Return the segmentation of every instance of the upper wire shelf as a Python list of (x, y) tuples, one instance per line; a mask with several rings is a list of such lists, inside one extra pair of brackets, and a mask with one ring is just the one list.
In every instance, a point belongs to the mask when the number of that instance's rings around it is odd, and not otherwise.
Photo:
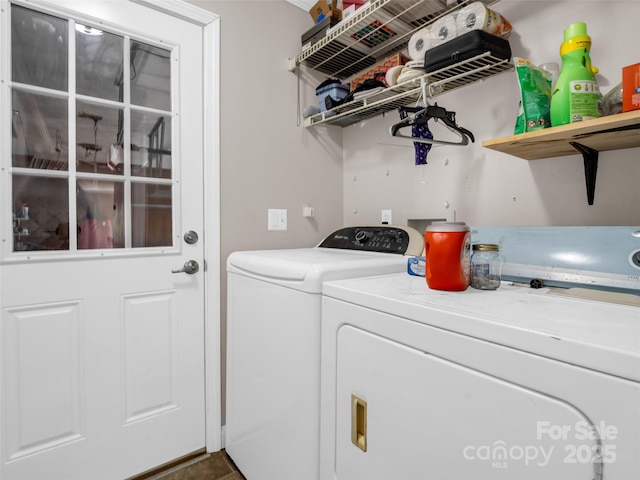
[[(373, 0), (368, 4), (359, 8), (354, 14), (331, 29), (326, 36), (289, 60), (289, 70), (292, 71), (300, 65), (304, 65), (317, 71), (342, 80), (350, 77), (382, 60), (387, 56), (404, 48), (413, 34), (441, 17), (470, 3), (475, 0), (459, 0), (453, 3), (449, 0)], [(480, 0), (488, 6), (499, 0)]]

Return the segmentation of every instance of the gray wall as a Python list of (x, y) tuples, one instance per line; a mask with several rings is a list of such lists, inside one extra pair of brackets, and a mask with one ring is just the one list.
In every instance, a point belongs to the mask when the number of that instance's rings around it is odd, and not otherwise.
[[(284, 1), (192, 1), (188, 2), (221, 15), (221, 158), (221, 301), (223, 392), (225, 380), (226, 304), (226, 261), (229, 253), (238, 250), (293, 248), (314, 246), (329, 232), (342, 226), (342, 133), (340, 129), (324, 132), (297, 127), (297, 74), (288, 71), (288, 59), (300, 51), (300, 33), (314, 25), (308, 13)], [(300, 76), (301, 104), (316, 102), (315, 87), (323, 80), (312, 72), (301, 69)], [(288, 209), (288, 229), (284, 231), (267, 231), (267, 212), (269, 208)], [(307, 219), (302, 216), (303, 204), (314, 206), (315, 217)]]

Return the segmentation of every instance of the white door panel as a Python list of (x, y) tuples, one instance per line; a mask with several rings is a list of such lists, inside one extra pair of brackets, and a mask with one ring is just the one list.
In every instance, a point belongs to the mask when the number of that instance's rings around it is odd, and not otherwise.
[[(40, 11), (46, 16), (34, 20), (34, 28), (53, 29), (46, 15), (69, 22), (68, 52), (93, 51), (90, 72), (103, 64), (108, 76), (102, 99), (80, 91), (97, 86), (94, 78), (82, 84), (75, 76), (85, 65), (68, 62), (69, 91), (13, 81), (9, 48), (12, 5), (2, 0), (2, 81), (13, 88), (2, 91), (2, 117), (13, 109), (13, 121), (2, 123), (2, 265), (0, 280), (2, 380), (0, 384), (2, 479), (113, 479), (129, 477), (205, 447), (205, 344), (203, 128), (203, 27), (129, 1), (106, 1), (20, 2), (18, 6)], [(125, 50), (120, 77), (132, 79), (115, 97), (107, 91), (119, 75), (104, 52), (91, 50), (72, 29), (74, 22), (99, 28)], [(164, 106), (152, 100), (157, 78), (147, 68), (155, 60), (165, 62), (170, 73), (170, 101)], [(195, 274), (171, 273), (193, 259), (202, 267)], [(81, 189), (103, 208), (82, 210)], [(67, 105), (69, 113), (57, 120), (49, 106)], [(38, 186), (24, 189), (21, 208), (16, 207), (16, 190), (31, 182)], [(193, 245), (182, 240), (187, 230), (198, 232), (199, 240)], [(121, 140), (122, 156), (110, 156), (110, 148)], [(55, 195), (42, 194), (52, 184), (70, 186), (54, 189)], [(16, 161), (16, 149), (24, 149), (23, 160)], [(35, 118), (40, 127), (29, 126)]]
[[(9, 308), (4, 311), (4, 338), (8, 340), (5, 345), (4, 362), (5, 409), (14, 414), (7, 416), (4, 423), (5, 443), (4, 448), (8, 459), (15, 459), (53, 446), (71, 442), (82, 437), (85, 429), (80, 392), (83, 387), (80, 364), (80, 310), (78, 302), (60, 302), (29, 307)], [(45, 358), (47, 362), (40, 362), (40, 358)]]

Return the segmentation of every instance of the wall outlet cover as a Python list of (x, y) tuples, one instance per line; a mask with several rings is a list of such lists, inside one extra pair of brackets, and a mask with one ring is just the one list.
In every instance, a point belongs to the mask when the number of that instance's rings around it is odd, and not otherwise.
[(268, 230), (273, 231), (282, 231), (287, 230), (287, 209), (268, 209)]

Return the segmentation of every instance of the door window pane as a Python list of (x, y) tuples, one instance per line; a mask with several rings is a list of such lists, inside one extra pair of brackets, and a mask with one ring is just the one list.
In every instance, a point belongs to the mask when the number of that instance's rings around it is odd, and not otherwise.
[(113, 156), (114, 160), (110, 162), (112, 155), (112, 147), (117, 150), (118, 144), (123, 139), (122, 109), (101, 106), (78, 101), (77, 106), (77, 130), (76, 134), (77, 142), (77, 171), (82, 172), (88, 172), (108, 174), (122, 174), (124, 169), (123, 156), (120, 150), (119, 157)]
[(169, 111), (171, 107), (170, 90), (170, 74), (171, 70), (170, 57), (170, 51), (136, 41), (131, 40), (130, 58), (131, 78), (131, 104)]
[(66, 179), (39, 177), (20, 175), (13, 175), (12, 201), (13, 205), (13, 251), (36, 250), (69, 250), (69, 242), (68, 184)]
[(171, 178), (171, 118), (167, 115), (161, 115), (132, 111), (131, 115), (132, 141), (131, 155), (132, 167), (132, 175), (146, 177)]
[(116, 182), (89, 180), (78, 180), (76, 196), (78, 225), (77, 232), (78, 249), (91, 249), (124, 248), (124, 220), (123, 216), (124, 190), (122, 183)]
[(14, 167), (30, 168), (54, 170), (68, 170), (68, 149), (67, 145), (68, 131), (68, 105), (67, 100), (21, 91), (14, 89), (12, 93), (12, 163)]
[(12, 81), (63, 91), (68, 90), (68, 22), (56, 17), (14, 5), (11, 5), (11, 29)]
[(172, 197), (170, 185), (161, 185), (134, 183), (132, 187), (132, 247), (172, 246)]
[[(110, 33), (108, 25), (100, 24), (100, 30), (87, 23), (57, 17), (11, 4), (11, 110), (4, 113), (11, 121), (12, 134), (11, 157), (2, 159), (3, 167), (12, 167), (12, 191), (6, 193), (13, 203), (13, 251), (112, 249), (173, 246), (173, 181), (171, 87), (172, 49), (157, 47), (126, 35)], [(69, 58), (69, 43), (74, 44), (75, 58)], [(75, 78), (68, 79), (68, 70), (74, 71)], [(75, 225), (69, 226), (69, 219), (74, 218)]]
[(76, 24), (76, 89), (79, 94), (117, 101), (123, 101), (124, 94), (123, 61), (124, 38), (86, 25)]

